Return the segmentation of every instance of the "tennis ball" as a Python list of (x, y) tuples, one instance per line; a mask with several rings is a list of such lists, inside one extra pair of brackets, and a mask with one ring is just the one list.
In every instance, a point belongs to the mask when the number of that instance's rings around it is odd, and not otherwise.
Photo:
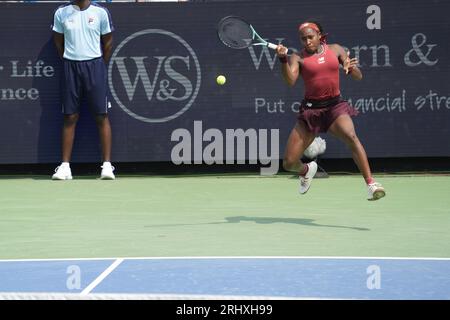
[(226, 81), (226, 80), (225, 76), (221, 75), (219, 75), (216, 79), (217, 84), (222, 85), (224, 85)]

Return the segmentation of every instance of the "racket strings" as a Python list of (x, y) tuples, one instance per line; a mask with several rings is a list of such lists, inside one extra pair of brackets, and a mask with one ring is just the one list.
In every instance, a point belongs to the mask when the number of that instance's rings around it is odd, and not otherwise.
[(220, 23), (218, 31), (219, 37), (223, 43), (230, 47), (235, 48), (244, 48), (248, 47), (251, 43), (253, 39), (253, 32), (249, 24), (239, 19), (233, 18), (229, 18), (224, 20)]

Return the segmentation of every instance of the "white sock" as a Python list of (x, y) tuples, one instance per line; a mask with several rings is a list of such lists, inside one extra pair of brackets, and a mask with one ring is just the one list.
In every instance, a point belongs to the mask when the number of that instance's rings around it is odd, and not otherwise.
[(68, 162), (62, 162), (61, 165), (63, 167), (70, 167), (70, 163)]
[(101, 166), (111, 166), (111, 162), (103, 162), (103, 165)]

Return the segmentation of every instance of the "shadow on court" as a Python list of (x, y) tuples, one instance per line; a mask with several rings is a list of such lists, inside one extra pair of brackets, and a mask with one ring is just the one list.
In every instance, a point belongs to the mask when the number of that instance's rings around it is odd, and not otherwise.
[(341, 228), (352, 229), (362, 231), (371, 231), (367, 228), (344, 226), (336, 225), (318, 224), (313, 222), (313, 219), (289, 218), (283, 218), (261, 217), (255, 217), (237, 216), (235, 217), (227, 217), (226, 220), (230, 223), (239, 223), (243, 221), (247, 221), (254, 222), (260, 224), (286, 223), (291, 224), (297, 224), (309, 226), (320, 227)]
[(340, 228), (349, 229), (360, 231), (371, 231), (367, 228), (356, 227), (337, 225), (331, 225), (314, 223), (315, 219), (289, 218), (258, 217), (234, 216), (232, 217), (226, 217), (224, 222), (211, 222), (207, 223), (187, 224), (170, 224), (150, 225), (146, 225), (147, 228), (160, 227), (190, 226), (199, 225), (209, 225), (222, 224), (233, 223), (250, 222), (254, 222), (260, 224), (267, 224), (282, 223), (304, 225), (306, 226), (317, 227)]

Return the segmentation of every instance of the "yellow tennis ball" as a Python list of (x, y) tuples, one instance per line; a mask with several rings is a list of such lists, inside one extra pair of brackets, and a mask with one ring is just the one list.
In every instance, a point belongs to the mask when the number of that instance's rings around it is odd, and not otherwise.
[(224, 85), (226, 81), (226, 80), (225, 76), (221, 75), (219, 75), (216, 80), (217, 84), (222, 85)]

